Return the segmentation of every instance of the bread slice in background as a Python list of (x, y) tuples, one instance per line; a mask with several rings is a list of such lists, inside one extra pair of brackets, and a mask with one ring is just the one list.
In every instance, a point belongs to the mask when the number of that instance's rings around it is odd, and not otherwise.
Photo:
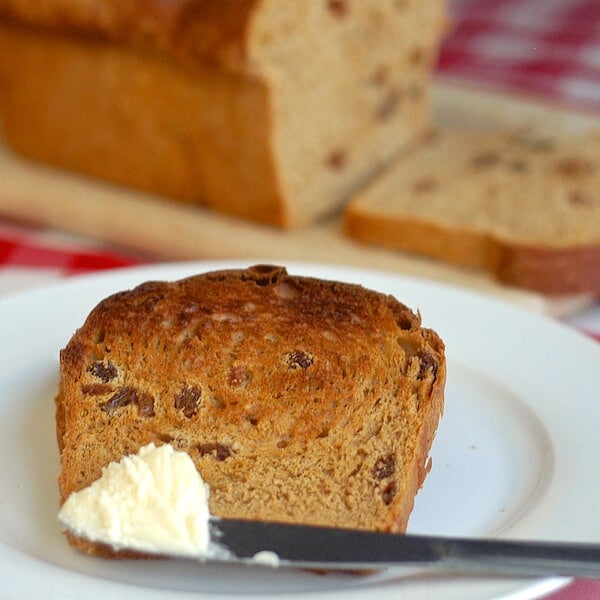
[(411, 1), (377, 0), (189, 0), (118, 2), (111, 0), (57, 0), (3, 0), (0, 4), (0, 117), (7, 143), (14, 150), (36, 160), (244, 218), (289, 227), (312, 223), (318, 218), (340, 210), (343, 202), (401, 149), (419, 137), (429, 126), (430, 79), (447, 25), (446, 0)]
[[(103, 467), (151, 442), (170, 445), (189, 453), (210, 489), (210, 511), (218, 516), (404, 532), (416, 495), (430, 467), (428, 455), (442, 413), (446, 368), (444, 345), (437, 333), (421, 326), (420, 316), (394, 298), (360, 286), (289, 275), (283, 267), (257, 266), (244, 270), (218, 271), (175, 282), (150, 282), (102, 300), (60, 354), (61, 385), (57, 401), (57, 432), (61, 458), (59, 481), (61, 501), (99, 478)], [(69, 535), (70, 542), (87, 553), (114, 557), (112, 549)]]
[(446, 261), (488, 270), (501, 282), (547, 294), (600, 293), (600, 134), (593, 133), (583, 137), (558, 137), (526, 131), (506, 132), (488, 132), (445, 130), (432, 133), (424, 142), (405, 154), (350, 202), (346, 210), (344, 228), (347, 235), (361, 242), (429, 256)]

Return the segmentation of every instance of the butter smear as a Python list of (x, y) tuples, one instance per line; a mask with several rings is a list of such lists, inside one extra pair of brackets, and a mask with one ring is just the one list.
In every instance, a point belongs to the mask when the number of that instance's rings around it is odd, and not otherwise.
[(210, 530), (209, 487), (202, 479), (188, 453), (174, 450), (172, 446), (167, 444), (158, 447), (151, 443), (140, 449), (137, 455), (126, 456), (118, 463), (114, 462), (105, 467), (101, 477), (85, 489), (71, 494), (64, 503), (59, 513), (59, 519), (63, 526), (76, 535), (94, 542), (101, 542), (112, 546), (115, 550), (130, 549), (142, 552), (199, 558), (209, 558), (219, 553), (219, 548), (210, 543)]

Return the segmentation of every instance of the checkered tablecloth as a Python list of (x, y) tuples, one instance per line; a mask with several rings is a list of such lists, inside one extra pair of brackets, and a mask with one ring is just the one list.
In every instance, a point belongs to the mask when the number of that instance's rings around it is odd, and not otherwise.
[(499, 91), (525, 94), (558, 104), (600, 113), (600, 0), (451, 0), (450, 5), (455, 20), (453, 33), (445, 42), (439, 63), (438, 72), (440, 76)]

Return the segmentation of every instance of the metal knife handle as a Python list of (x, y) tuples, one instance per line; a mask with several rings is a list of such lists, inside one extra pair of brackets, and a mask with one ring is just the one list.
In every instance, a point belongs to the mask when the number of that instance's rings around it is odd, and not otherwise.
[(213, 523), (213, 539), (239, 559), (248, 560), (259, 552), (270, 551), (278, 555), (281, 566), (316, 569), (368, 569), (398, 566), (422, 566), (440, 571), (466, 574), (528, 576), (562, 576), (600, 578), (600, 544), (561, 543), (403, 535), (343, 529), (224, 519), (216, 519)]
[(600, 578), (600, 545), (567, 543), (500, 540), (448, 539), (440, 538), (440, 554), (439, 566), (453, 571), (487, 574), (523, 576), (558, 576)]

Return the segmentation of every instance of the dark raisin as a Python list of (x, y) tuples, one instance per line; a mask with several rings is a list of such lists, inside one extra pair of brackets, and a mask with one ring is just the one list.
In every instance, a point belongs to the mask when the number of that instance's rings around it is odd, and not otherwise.
[(498, 163), (500, 160), (497, 154), (493, 152), (482, 152), (472, 158), (472, 166), (478, 169), (483, 168), (489, 167)]
[(516, 159), (507, 163), (508, 167), (512, 172), (521, 173), (527, 171), (527, 161), (520, 159)]
[(538, 139), (534, 139), (528, 140), (526, 144), (532, 151), (537, 152), (549, 152), (553, 150), (555, 146), (552, 140), (545, 138), (540, 138)]
[(119, 390), (109, 398), (106, 402), (101, 405), (102, 410), (108, 414), (116, 410), (133, 404), (137, 406), (141, 416), (154, 416), (154, 400), (152, 396), (144, 392), (140, 392), (132, 387), (124, 387)]
[(90, 395), (105, 395), (111, 392), (114, 389), (110, 386), (105, 384), (89, 384), (87, 385), (83, 385), (81, 389), (83, 394)]
[(430, 144), (435, 143), (440, 137), (440, 131), (439, 131), (435, 129), (429, 129), (422, 137), (422, 141), (425, 143)]
[(209, 443), (198, 446), (197, 448), (201, 456), (212, 455), (217, 461), (221, 462), (227, 459), (232, 455), (232, 451), (230, 446), (224, 444), (214, 443)]
[(590, 175), (594, 172), (594, 167), (591, 163), (584, 159), (579, 157), (574, 157), (570, 158), (566, 158), (560, 161), (557, 165), (557, 171), (562, 174), (568, 177), (578, 177)]
[(419, 65), (424, 62), (426, 57), (426, 53), (424, 49), (420, 47), (416, 47), (412, 49), (409, 55), (409, 60), (414, 66)]
[(437, 182), (431, 177), (425, 177), (415, 181), (412, 187), (412, 191), (417, 194), (431, 192), (435, 190), (438, 186)]
[(181, 410), (187, 418), (191, 418), (198, 412), (201, 398), (201, 390), (196, 387), (190, 387), (184, 386), (175, 397), (174, 406), (177, 410)]
[(284, 435), (278, 440), (276, 444), (277, 448), (282, 449), (284, 449), (288, 447), (291, 441), (291, 439), (289, 435)]
[(143, 392), (136, 392), (136, 403), (138, 407), (139, 414), (144, 417), (150, 417), (154, 416), (154, 398), (150, 394)]
[(115, 365), (109, 362), (105, 363), (100, 361), (98, 361), (89, 366), (87, 370), (94, 376), (102, 381), (102, 382), (107, 383), (115, 379), (118, 375), (118, 371)]
[(420, 367), (418, 376), (417, 376), (420, 380), (424, 379), (429, 371), (430, 369), (434, 379), (437, 375), (438, 369), (438, 362), (430, 353), (425, 351), (422, 351), (417, 354), (420, 362)]
[(390, 75), (390, 67), (384, 64), (378, 66), (369, 79), (369, 83), (370, 83), (377, 87), (382, 87), (389, 81)]
[(391, 454), (378, 458), (372, 470), (373, 477), (377, 480), (381, 480), (386, 478), (394, 474), (396, 468), (395, 457)]
[(381, 492), (382, 501), (387, 505), (391, 504), (396, 494), (397, 490), (397, 486), (395, 481), (391, 481)]
[(347, 0), (328, 0), (327, 4), (329, 11), (337, 17), (346, 17), (348, 10), (348, 5)]
[(250, 380), (251, 376), (249, 372), (242, 366), (231, 366), (228, 371), (227, 382), (230, 387), (245, 387)]
[(399, 89), (393, 88), (387, 92), (375, 108), (375, 115), (378, 120), (381, 121), (387, 120), (396, 110), (399, 105), (402, 98), (402, 93)]
[(287, 363), (289, 367), (294, 369), (299, 367), (303, 369), (306, 369), (313, 364), (313, 358), (308, 353), (298, 350), (297, 350), (289, 354), (288, 358)]
[(578, 191), (573, 191), (568, 194), (567, 199), (568, 203), (575, 207), (584, 206), (590, 206), (593, 204), (592, 199), (590, 196)]
[(346, 166), (347, 162), (347, 153), (343, 150), (333, 150), (329, 155), (326, 160), (326, 164), (333, 170), (342, 170)]
[(119, 390), (109, 398), (106, 402), (102, 404), (102, 408), (105, 412), (110, 413), (117, 409), (125, 407), (136, 402), (137, 395), (135, 389), (130, 387), (124, 387)]

